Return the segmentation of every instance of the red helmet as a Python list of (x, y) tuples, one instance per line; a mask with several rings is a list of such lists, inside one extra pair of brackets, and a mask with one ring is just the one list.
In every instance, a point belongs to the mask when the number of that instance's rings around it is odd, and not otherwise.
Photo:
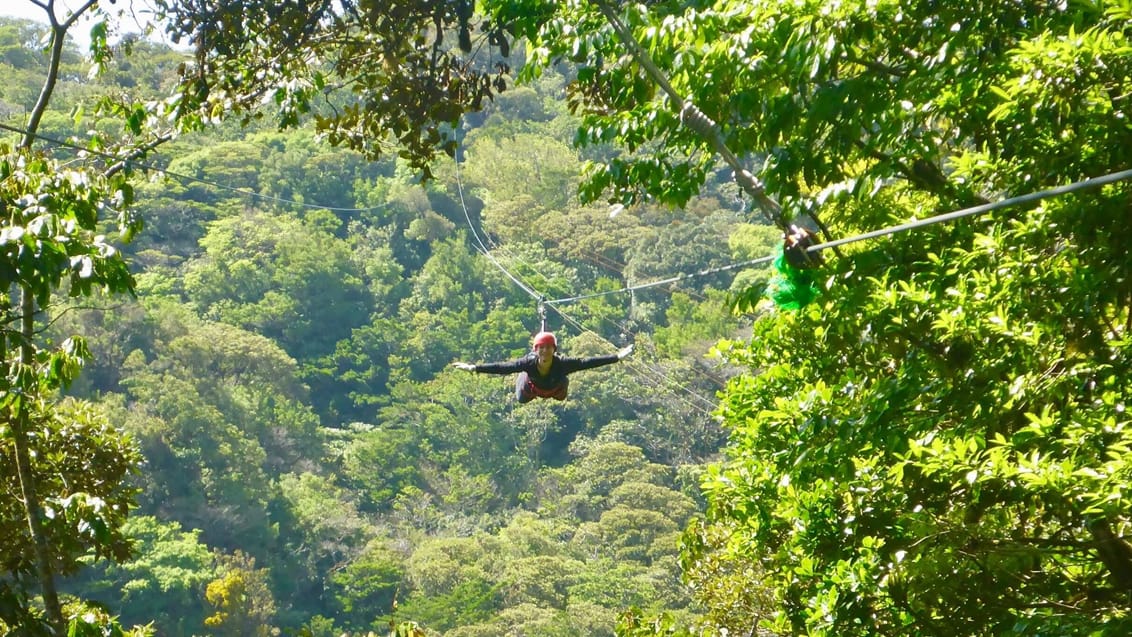
[(542, 331), (535, 335), (532, 342), (532, 346), (535, 347), (548, 344), (553, 345), (557, 350), (557, 343), (555, 335), (552, 332)]

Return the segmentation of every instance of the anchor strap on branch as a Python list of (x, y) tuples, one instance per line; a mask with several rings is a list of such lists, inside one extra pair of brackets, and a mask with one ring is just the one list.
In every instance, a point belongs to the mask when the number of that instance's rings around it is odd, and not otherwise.
[(666, 77), (640, 45), (610, 6), (603, 0), (595, 0), (595, 4), (607, 19), (618, 36), (641, 66), (675, 104), (681, 104), (680, 117), (682, 122), (708, 142), (732, 169), (737, 183), (769, 221), (784, 231), (789, 229), (788, 223), (783, 219), (781, 206), (768, 196), (756, 177), (745, 167), (727, 145), (721, 130), (717, 123), (704, 113), (690, 100), (686, 99), (677, 92)]

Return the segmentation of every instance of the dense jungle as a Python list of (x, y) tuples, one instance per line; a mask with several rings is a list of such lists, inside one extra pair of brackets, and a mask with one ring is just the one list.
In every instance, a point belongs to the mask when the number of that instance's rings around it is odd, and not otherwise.
[[(146, 21), (118, 3), (23, 0), (45, 10), (45, 22), (0, 17), (0, 359), (0, 633), (16, 635), (411, 636), (1124, 635), (1132, 631), (1132, 433), (1125, 407), (1132, 387), (1131, 212), (1132, 6), (1125, 0), (1067, 2), (880, 0), (833, 2), (274, 1), (148, 0)], [(519, 358), (545, 327), (569, 357), (635, 350), (620, 363), (574, 374), (567, 401), (516, 402), (512, 377), (465, 373), (451, 364)], [(838, 245), (820, 250), (802, 274), (771, 264), (793, 222)], [(785, 276), (804, 276), (809, 297), (790, 304), (773, 294)]]

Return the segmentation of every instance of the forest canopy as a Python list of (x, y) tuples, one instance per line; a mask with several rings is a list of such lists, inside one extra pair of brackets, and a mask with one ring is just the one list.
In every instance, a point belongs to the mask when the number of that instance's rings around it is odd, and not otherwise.
[[(917, 634), (1126, 634), (1132, 585), (1127, 418), (1130, 310), (1127, 183), (1120, 181), (824, 251), (814, 301), (790, 311), (763, 300), (770, 269), (727, 267), (775, 253), (787, 222), (808, 222), (821, 241), (854, 236), (916, 219), (1083, 182), (1129, 168), (1130, 10), (1123, 3), (913, 2), (593, 2), (197, 3), (157, 0), (164, 33), (192, 50), (179, 53), (137, 38), (119, 47), (104, 33), (86, 53), (63, 45), (64, 24), (0, 24), (0, 110), (11, 133), (0, 186), (10, 335), (5, 337), (3, 530), (9, 571), (0, 582), (5, 626), (75, 624), (78, 599), (105, 603), (122, 627), (154, 622), (161, 634), (267, 634), (274, 628), (325, 636), (396, 628), (443, 635)], [(447, 371), (449, 361), (518, 357), (540, 326), (539, 299), (555, 300), (548, 318), (571, 354), (609, 353), (632, 339), (638, 353), (621, 365), (581, 376), (566, 403), (513, 404), (507, 381)], [(50, 464), (96, 457), (87, 482)]]

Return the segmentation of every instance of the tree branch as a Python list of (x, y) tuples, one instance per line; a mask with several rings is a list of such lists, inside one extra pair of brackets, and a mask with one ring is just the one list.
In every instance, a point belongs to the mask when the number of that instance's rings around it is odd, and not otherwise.
[(842, 58), (847, 62), (865, 67), (867, 69), (891, 76), (900, 77), (907, 77), (908, 71), (900, 68), (887, 65), (878, 61), (863, 59), (846, 54), (842, 54)]
[(96, 4), (99, 0), (87, 0), (84, 5), (72, 12), (72, 14), (60, 25), (64, 31), (68, 30), (77, 20), (80, 16)]
[(133, 160), (146, 155), (162, 144), (172, 140), (174, 136), (170, 131), (159, 135), (148, 143), (133, 148), (120, 160), (109, 167), (105, 173), (105, 177), (111, 177), (127, 167)]

